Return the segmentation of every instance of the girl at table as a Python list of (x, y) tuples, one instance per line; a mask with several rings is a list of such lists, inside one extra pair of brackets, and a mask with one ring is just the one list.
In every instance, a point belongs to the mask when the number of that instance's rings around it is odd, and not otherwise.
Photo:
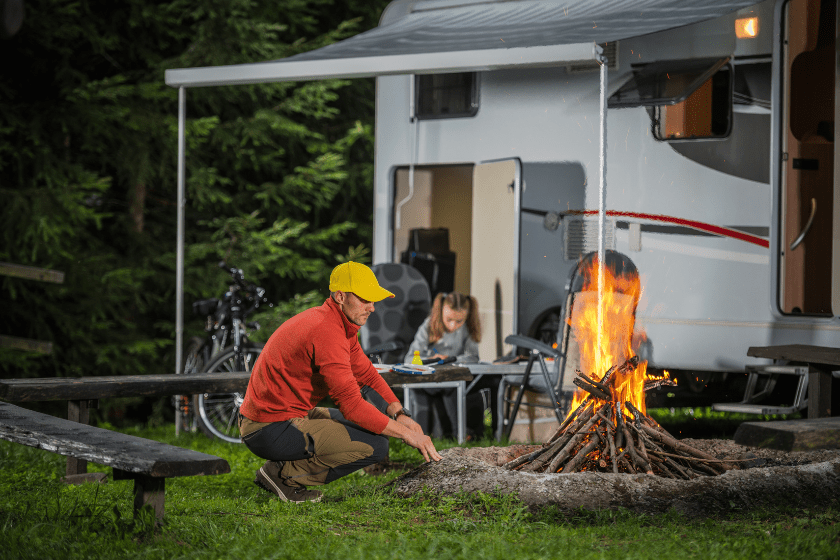
[[(416, 350), (424, 361), (454, 357), (456, 363), (474, 363), (478, 361), (478, 343), (481, 339), (481, 329), (478, 313), (478, 304), (474, 297), (455, 292), (438, 294), (435, 298), (429, 315), (419, 328), (404, 359), (404, 363), (411, 363)], [(418, 389), (412, 391), (413, 402), (410, 406), (415, 419), (424, 428), (424, 432), (439, 437), (455, 435), (457, 423), (457, 400), (456, 389)], [(468, 400), (467, 428), (473, 437), (483, 435), (483, 415), (484, 407), (480, 407), (480, 415), (471, 414)]]
[(405, 363), (411, 363), (415, 351), (419, 351), (422, 360), (437, 359), (444, 359), (454, 355), (459, 363), (478, 362), (478, 344), (481, 338), (481, 328), (478, 316), (477, 302), (474, 297), (455, 292), (439, 293), (435, 298), (429, 315), (420, 326), (404, 360)]

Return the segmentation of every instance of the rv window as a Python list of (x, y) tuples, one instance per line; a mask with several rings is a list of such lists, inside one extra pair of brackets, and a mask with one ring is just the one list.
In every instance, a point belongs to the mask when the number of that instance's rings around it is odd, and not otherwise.
[(651, 109), (654, 137), (660, 140), (676, 141), (709, 138), (724, 138), (730, 135), (732, 119), (732, 72), (730, 66), (725, 66), (705, 82), (685, 100), (673, 105), (656, 106)]
[(634, 67), (632, 78), (610, 97), (608, 104), (609, 108), (619, 108), (647, 106), (651, 115), (654, 135), (657, 139), (673, 141), (707, 138), (722, 138), (729, 135), (732, 119), (732, 70), (728, 62), (730, 58), (714, 59), (707, 58), (676, 61), (663, 61)]
[(478, 84), (477, 73), (454, 73), (452, 74), (416, 75), (415, 81), (416, 117), (420, 119), (432, 119), (462, 117), (472, 117), (477, 113), (479, 105), (478, 98)]

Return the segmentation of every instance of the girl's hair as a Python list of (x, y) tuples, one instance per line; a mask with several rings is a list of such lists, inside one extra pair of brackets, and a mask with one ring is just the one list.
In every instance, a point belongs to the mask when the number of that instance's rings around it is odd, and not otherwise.
[(438, 293), (435, 298), (430, 312), (429, 341), (431, 343), (437, 342), (445, 333), (445, 329), (442, 318), (443, 306), (445, 305), (456, 311), (467, 311), (466, 325), (470, 336), (475, 342), (480, 342), (481, 338), (481, 328), (478, 313), (478, 304), (474, 297), (461, 294), (457, 292), (449, 293)]

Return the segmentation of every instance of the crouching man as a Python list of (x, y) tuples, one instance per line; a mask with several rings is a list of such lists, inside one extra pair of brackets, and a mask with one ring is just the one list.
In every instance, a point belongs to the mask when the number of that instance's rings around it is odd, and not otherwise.
[[(348, 261), (332, 270), (329, 284), (330, 296), (323, 305), (305, 311), (284, 322), (271, 336), (255, 364), (240, 412), (239, 426), (242, 440), (253, 453), (267, 461), (256, 473), (255, 483), (288, 502), (320, 501), (322, 492), (306, 488), (328, 483), (366, 466), (380, 462), (388, 456), (388, 436), (397, 437), (420, 451), (426, 461), (441, 459), (431, 440), (403, 407), (362, 350), (356, 335), (374, 309), (374, 303), (395, 295), (381, 287), (372, 271), (363, 264)], [(338, 408), (317, 408), (317, 404), (328, 395)]]

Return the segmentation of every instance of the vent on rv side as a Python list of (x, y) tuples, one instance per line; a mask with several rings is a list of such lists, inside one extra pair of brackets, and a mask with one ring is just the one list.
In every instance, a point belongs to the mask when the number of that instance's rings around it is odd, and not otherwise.
[[(600, 44), (603, 50), (603, 54), (607, 59), (607, 66), (608, 70), (617, 70), (619, 67), (618, 55), (619, 49), (619, 41), (615, 41), (607, 43)], [(600, 66), (595, 60), (569, 65), (565, 68), (568, 73), (575, 73), (590, 72), (599, 70)]]
[(479, 106), (479, 97), (478, 74), (474, 72), (424, 75), (417, 75), (415, 79), (415, 87), (416, 117), (421, 120), (430, 119), (465, 117), (471, 117), (477, 114)]
[[(566, 260), (577, 260), (586, 254), (598, 250), (598, 217), (564, 218), (565, 225), (564, 246), (564, 256)], [(615, 221), (607, 219), (605, 225), (604, 249), (615, 250)]]
[(729, 135), (732, 123), (733, 87), (733, 73), (728, 57), (720, 59), (696, 59), (673, 61), (662, 61), (633, 67), (633, 77), (609, 98), (608, 104), (609, 108), (649, 107), (654, 135), (659, 140), (677, 141), (703, 139), (724, 138)]

